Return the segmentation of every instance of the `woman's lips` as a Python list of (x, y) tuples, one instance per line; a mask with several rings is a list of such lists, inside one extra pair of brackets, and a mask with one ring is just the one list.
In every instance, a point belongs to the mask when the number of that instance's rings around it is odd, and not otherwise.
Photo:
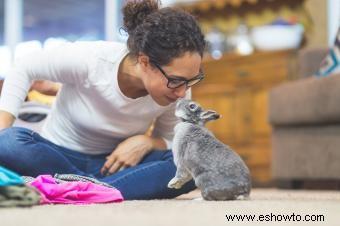
[(167, 96), (166, 97), (170, 102), (174, 102), (178, 99), (176, 98), (171, 98)]

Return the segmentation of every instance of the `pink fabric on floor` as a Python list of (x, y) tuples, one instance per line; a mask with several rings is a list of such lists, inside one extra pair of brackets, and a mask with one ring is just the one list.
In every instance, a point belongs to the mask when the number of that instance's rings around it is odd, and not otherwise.
[(100, 203), (119, 202), (123, 201), (123, 197), (119, 190), (112, 188), (107, 187), (90, 182), (82, 182), (78, 181), (74, 182), (67, 182), (58, 184), (55, 180), (51, 175), (41, 175), (29, 184), (37, 189), (38, 189), (42, 196), (40, 204), (83, 204)]

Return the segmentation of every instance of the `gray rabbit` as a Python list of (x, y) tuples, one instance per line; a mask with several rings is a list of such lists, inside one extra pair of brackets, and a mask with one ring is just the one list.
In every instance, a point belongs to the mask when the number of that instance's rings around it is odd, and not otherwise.
[(176, 116), (182, 120), (175, 127), (175, 135), (173, 141), (173, 147), (174, 161), (177, 167), (177, 171), (175, 177), (169, 182), (168, 187), (178, 189), (193, 178), (197, 187), (201, 190), (202, 195), (205, 200), (233, 200), (242, 197), (248, 197), (251, 189), (251, 180), (249, 170), (241, 158), (229, 147), (217, 139), (208, 129), (204, 127), (205, 123), (209, 121), (218, 119), (219, 115), (214, 111), (210, 110), (204, 111), (199, 104), (193, 101), (185, 99), (180, 99), (176, 106)]

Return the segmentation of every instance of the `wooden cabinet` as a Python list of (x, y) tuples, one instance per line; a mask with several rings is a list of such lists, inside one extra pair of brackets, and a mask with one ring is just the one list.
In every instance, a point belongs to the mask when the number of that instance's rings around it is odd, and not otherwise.
[(260, 52), (247, 56), (240, 56), (232, 54), (228, 54), (219, 60), (214, 60), (207, 57), (203, 62), (203, 66), (206, 76), (202, 82), (192, 88), (193, 99), (197, 101), (205, 108), (215, 109), (222, 117), (218, 120), (207, 124), (207, 127), (212, 130), (216, 137), (233, 148), (244, 159), (251, 171), (254, 184), (265, 184), (270, 183), (270, 156), (271, 152), (270, 141), (271, 130), (267, 118), (267, 104), (268, 90), (272, 87), (295, 76), (295, 64), (295, 51), (279, 51), (277, 52)]

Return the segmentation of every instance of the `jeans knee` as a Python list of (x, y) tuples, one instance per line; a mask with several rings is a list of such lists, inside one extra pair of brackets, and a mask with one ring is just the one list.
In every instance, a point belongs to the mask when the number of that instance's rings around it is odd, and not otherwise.
[(166, 150), (165, 152), (164, 150), (164, 155), (162, 156), (162, 160), (173, 161), (173, 155), (172, 150)]
[(11, 136), (22, 133), (32, 133), (33, 131), (27, 128), (21, 127), (11, 127), (4, 129), (0, 130), (0, 138), (4, 136), (9, 136), (7, 135)]
[(24, 143), (19, 142), (29, 140), (32, 138), (32, 131), (26, 128), (16, 127), (9, 127), (11, 128), (4, 129), (0, 131), (0, 156), (9, 154), (9, 152), (14, 152), (18, 149), (20, 149), (19, 147), (23, 145)]
[(9, 128), (7, 128), (0, 131), (0, 151), (1, 149), (0, 154), (9, 147), (8, 146), (9, 140), (13, 139), (13, 128), (11, 127)]

